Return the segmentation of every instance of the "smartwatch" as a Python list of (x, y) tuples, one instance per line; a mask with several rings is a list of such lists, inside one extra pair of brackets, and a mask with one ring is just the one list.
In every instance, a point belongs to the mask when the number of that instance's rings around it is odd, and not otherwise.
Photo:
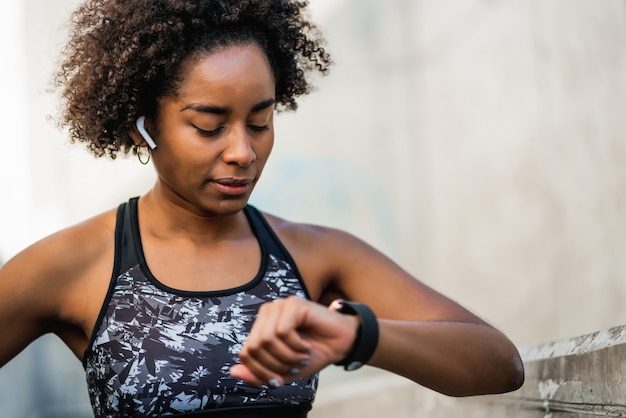
[(348, 355), (341, 361), (335, 364), (343, 367), (347, 371), (351, 371), (356, 370), (363, 366), (373, 355), (377, 347), (379, 335), (379, 331), (378, 322), (372, 310), (366, 305), (354, 302), (340, 300), (336, 302), (341, 306), (336, 311), (345, 314), (359, 316), (359, 322), (354, 343)]

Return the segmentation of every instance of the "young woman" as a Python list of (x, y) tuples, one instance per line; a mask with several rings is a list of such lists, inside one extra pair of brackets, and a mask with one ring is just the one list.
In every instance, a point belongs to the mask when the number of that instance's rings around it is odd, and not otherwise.
[(451, 300), (424, 285), (372, 247), (340, 230), (290, 222), (259, 211), (247, 203), (271, 152), (274, 140), (273, 115), (279, 109), (295, 109), (297, 97), (310, 91), (306, 75), (311, 71), (326, 72), (331, 63), (313, 24), (305, 18), (305, 2), (283, 0), (88, 0), (73, 14), (71, 34), (57, 79), (65, 105), (62, 118), (74, 141), (84, 142), (97, 157), (134, 152), (143, 160), (151, 158), (158, 175), (153, 188), (139, 198), (41, 240), (10, 260), (0, 271), (0, 366), (8, 361), (42, 333), (56, 333), (83, 362), (96, 417), (212, 416), (306, 416), (314, 398), (319, 370), (336, 363), (351, 371), (365, 363), (409, 378), (436, 391), (455, 396), (504, 392), (518, 388), (523, 380), (522, 363), (514, 346), (504, 335)]

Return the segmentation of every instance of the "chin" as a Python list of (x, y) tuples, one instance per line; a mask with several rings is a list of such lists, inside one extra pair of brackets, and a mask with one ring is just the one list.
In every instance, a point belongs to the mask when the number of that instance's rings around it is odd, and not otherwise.
[(225, 216), (233, 215), (240, 212), (244, 209), (248, 202), (248, 196), (235, 199), (236, 198), (222, 200), (216, 204), (211, 205), (203, 206), (206, 211), (212, 213), (216, 215)]

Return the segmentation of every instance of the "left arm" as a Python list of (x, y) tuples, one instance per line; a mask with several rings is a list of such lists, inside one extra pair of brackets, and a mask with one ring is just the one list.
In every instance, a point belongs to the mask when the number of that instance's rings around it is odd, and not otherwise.
[[(381, 253), (349, 234), (332, 229), (294, 226), (282, 238), (296, 259), (307, 284), (320, 301), (327, 305), (335, 296), (369, 305), (378, 318), (380, 336), (377, 348), (368, 364), (409, 378), (420, 384), (445, 394), (459, 396), (504, 392), (518, 389), (523, 381), (523, 366), (515, 346), (500, 332), (461, 306), (415, 279)], [(240, 355), (243, 365), (233, 367), (233, 374), (256, 385), (274, 378), (283, 383), (301, 375), (311, 374), (343, 359), (353, 345), (358, 318), (330, 311), (323, 305), (293, 298), (263, 305), (249, 338)], [(308, 362), (303, 368), (293, 364), (302, 364)]]
[(377, 350), (368, 364), (403, 376), (441, 393), (452, 396), (463, 396), (506, 392), (518, 389), (523, 382), (523, 367), (515, 346), (503, 335), (491, 326), (459, 322), (422, 322), (379, 319), (381, 334)]

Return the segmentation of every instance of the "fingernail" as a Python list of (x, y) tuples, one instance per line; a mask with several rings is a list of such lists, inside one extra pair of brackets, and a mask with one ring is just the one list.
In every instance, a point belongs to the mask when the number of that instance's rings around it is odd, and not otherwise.
[(341, 299), (337, 299), (333, 301), (332, 301), (330, 305), (329, 306), (330, 309), (334, 311), (338, 311), (342, 308), (343, 300)]
[(294, 367), (289, 370), (289, 374), (294, 375), (296, 375), (300, 373), (300, 369), (295, 367)]
[(268, 386), (275, 389), (280, 387), (281, 386), (281, 382), (276, 378), (272, 378), (268, 380)]

